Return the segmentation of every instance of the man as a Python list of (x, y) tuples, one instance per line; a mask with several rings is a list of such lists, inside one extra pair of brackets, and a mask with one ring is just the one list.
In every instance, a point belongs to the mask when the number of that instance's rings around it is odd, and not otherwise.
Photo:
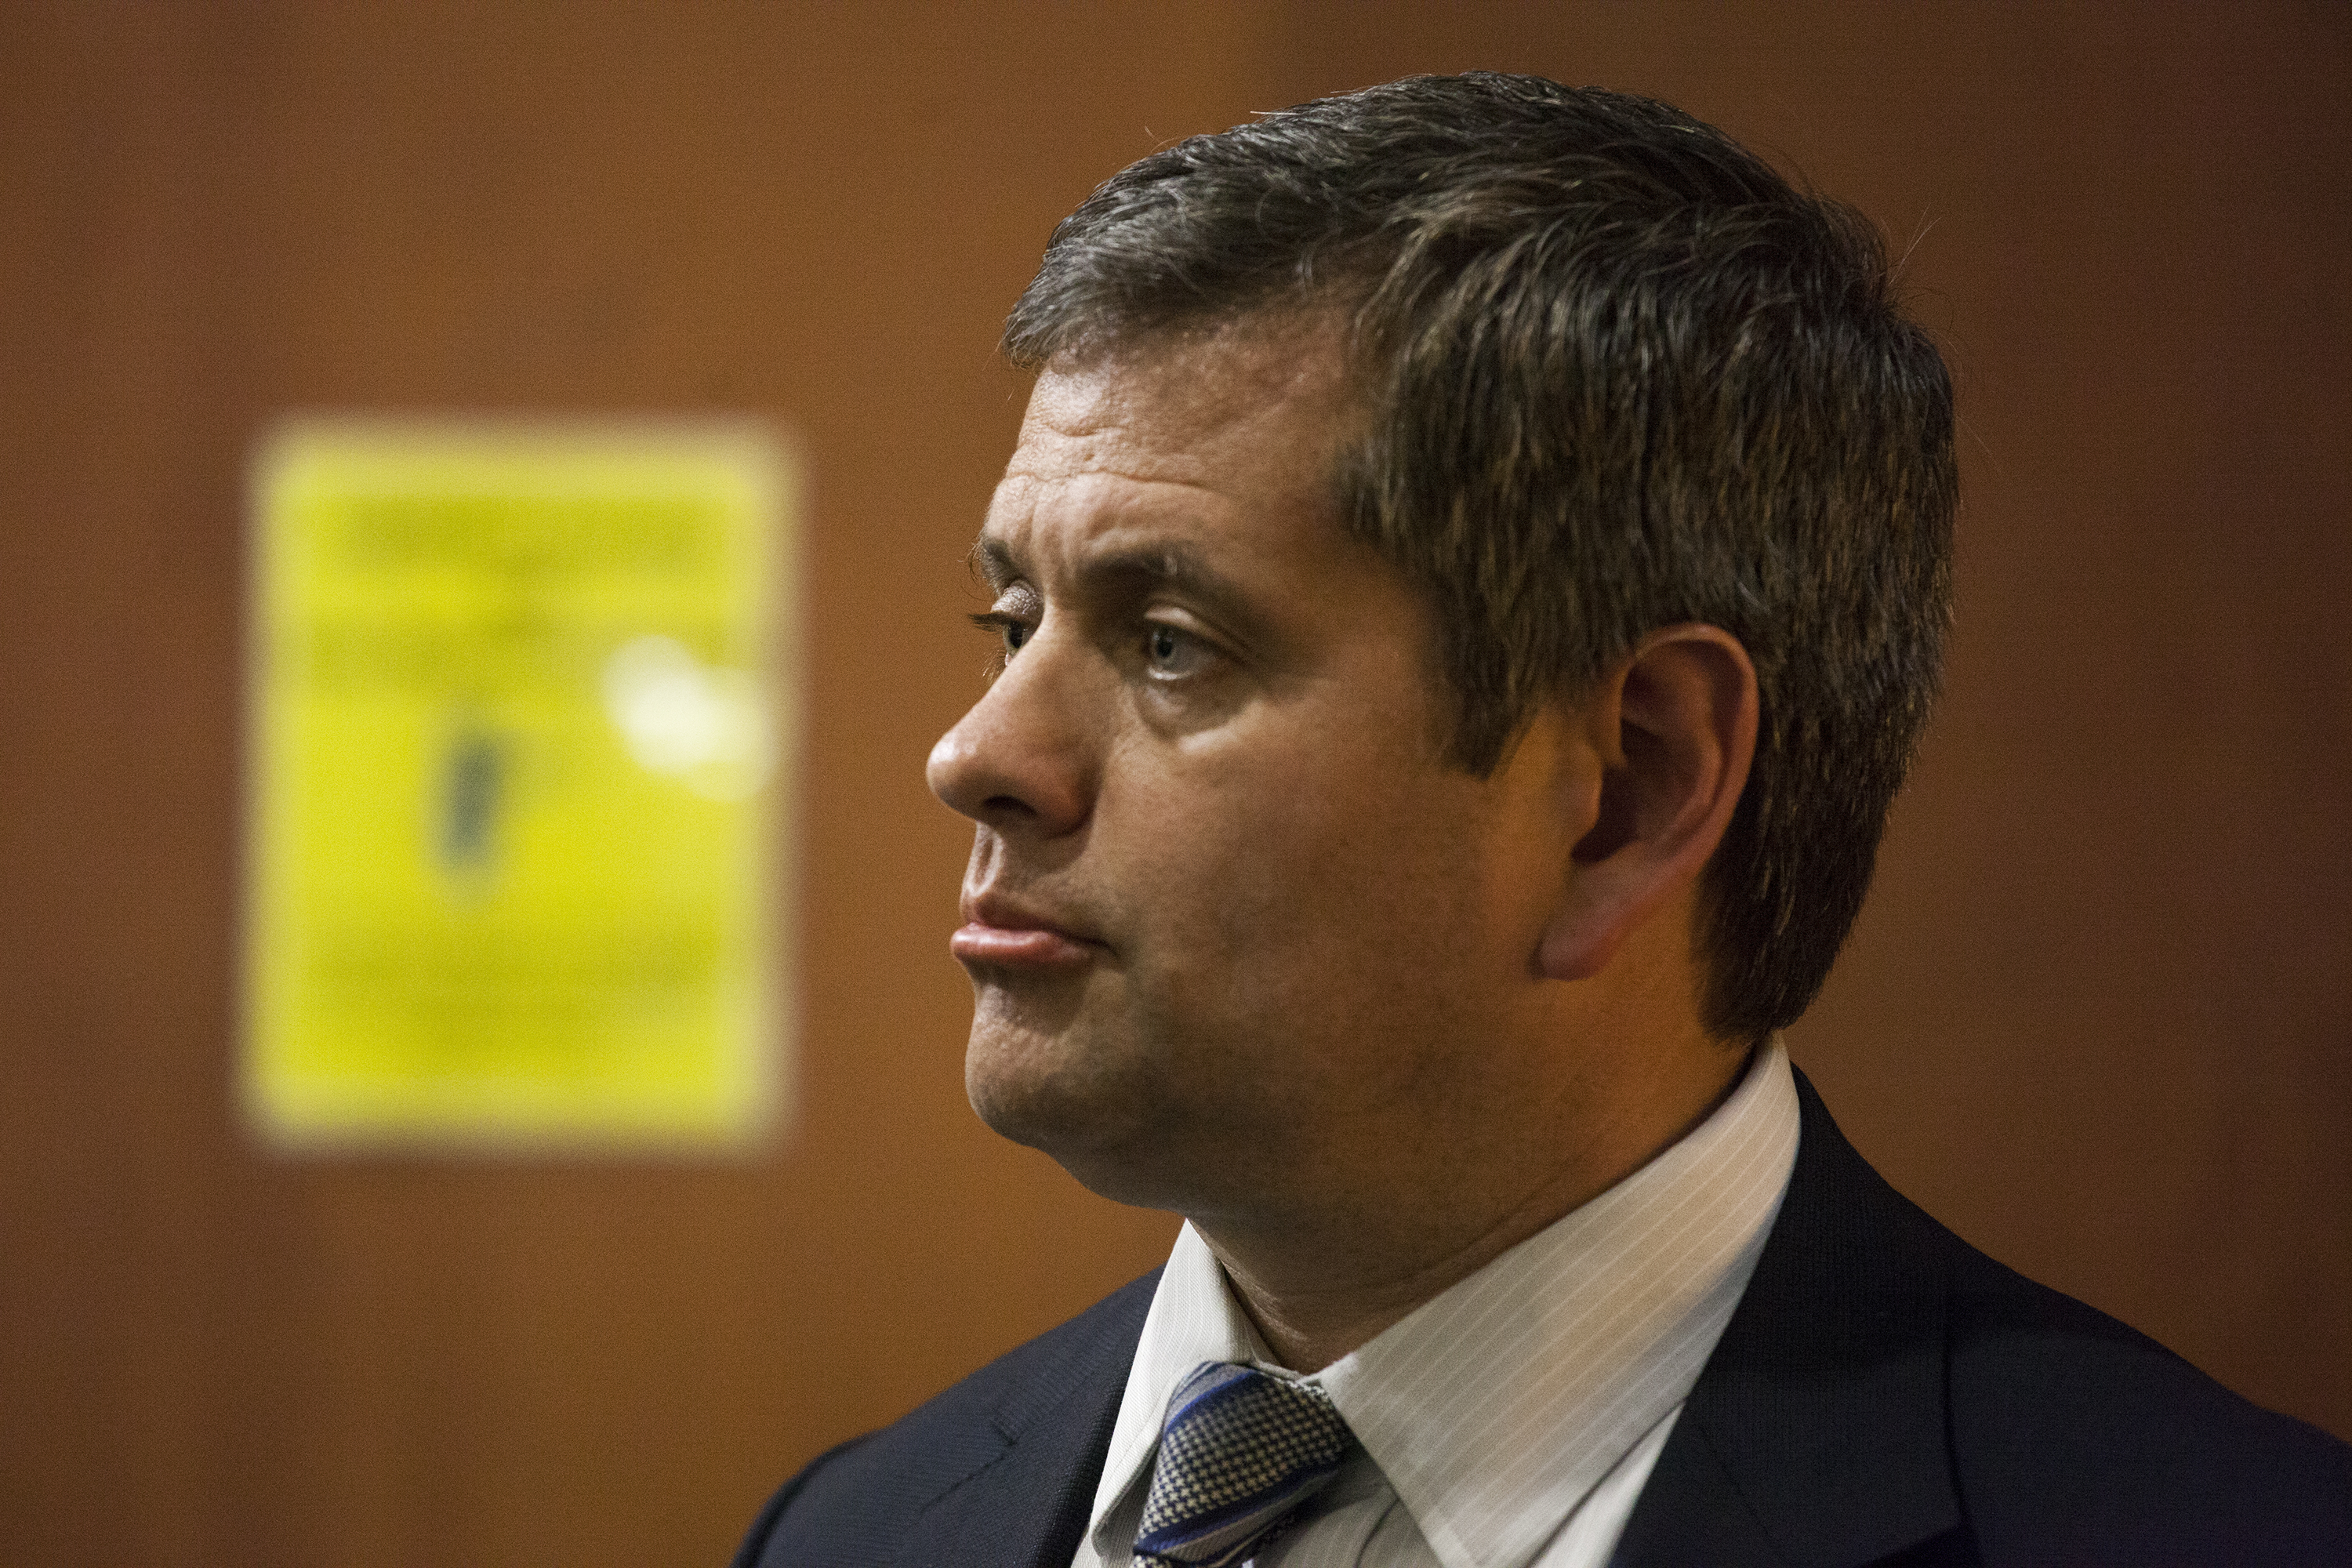
[(978, 825), (953, 948), (976, 988), (967, 1088), (992, 1128), (1049, 1152), (1097, 1193), (1188, 1217), (1170, 1266), (873, 1436), (824, 1456), (771, 1502), (739, 1559), (747, 1564), (1215, 1563), (1433, 1564), (2352, 1562), (2352, 1453), (2311, 1429), (2246, 1405), (2132, 1331), (1983, 1259), (1888, 1190), (1847, 1146), (1775, 1038), (1814, 995), (1854, 914), (1937, 676), (1955, 493), (1949, 383), (1931, 343), (1895, 309), (1878, 237), (1846, 209), (1799, 193), (1719, 132), (1654, 102), (1485, 74), (1394, 83), (1176, 145), (1117, 175), (1064, 223), (1006, 331), (1010, 356), (1039, 373), (1020, 441), (976, 546), (1003, 668), (930, 759), (934, 790)]

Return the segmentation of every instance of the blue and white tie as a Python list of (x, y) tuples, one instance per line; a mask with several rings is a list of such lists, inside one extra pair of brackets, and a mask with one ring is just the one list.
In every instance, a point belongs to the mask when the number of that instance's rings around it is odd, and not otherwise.
[(1135, 1563), (1144, 1568), (1221, 1568), (1244, 1561), (1274, 1529), (1339, 1472), (1353, 1438), (1324, 1390), (1232, 1363), (1203, 1363), (1183, 1380), (1171, 1399), (1136, 1545)]

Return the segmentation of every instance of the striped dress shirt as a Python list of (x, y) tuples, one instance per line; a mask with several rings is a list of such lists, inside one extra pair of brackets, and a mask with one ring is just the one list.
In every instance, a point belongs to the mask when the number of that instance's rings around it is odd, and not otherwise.
[[(1688, 1394), (1743, 1293), (1785, 1190), (1798, 1142), (1799, 1106), (1786, 1053), (1778, 1039), (1757, 1055), (1734, 1092), (1698, 1127), (1621, 1182), (1452, 1287), (1349, 1355), (1315, 1373), (1362, 1447), (1329, 1488), (1254, 1561), (1267, 1568), (1602, 1568)], [(1127, 1568), (1144, 1501), (1165, 1406), (1174, 1386), (1202, 1361), (1243, 1362), (1282, 1376), (1203, 1240), (1186, 1225), (1158, 1287), (1122, 1398), (1093, 1510), (1073, 1568)]]

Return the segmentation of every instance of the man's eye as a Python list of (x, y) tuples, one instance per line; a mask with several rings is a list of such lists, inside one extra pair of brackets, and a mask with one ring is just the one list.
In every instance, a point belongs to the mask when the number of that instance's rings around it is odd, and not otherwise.
[(1147, 628), (1146, 646), (1147, 665), (1153, 675), (1164, 679), (1176, 679), (1198, 673), (1213, 658), (1211, 651), (1200, 639), (1169, 626), (1155, 623)]
[(1000, 668), (1034, 637), (1034, 627), (1028, 620), (1000, 611), (991, 611), (970, 617), (973, 624), (993, 636), (998, 641), (998, 653), (991, 668)]

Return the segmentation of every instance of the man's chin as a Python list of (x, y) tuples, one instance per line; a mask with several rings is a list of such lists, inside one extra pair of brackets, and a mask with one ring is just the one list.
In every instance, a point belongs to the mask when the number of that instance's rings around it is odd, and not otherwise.
[(1011, 1042), (990, 1039), (976, 1026), (966, 1059), (967, 1097), (980, 1120), (1001, 1137), (1047, 1154), (1090, 1191), (1117, 1202), (1164, 1208), (1168, 1173), (1156, 1169), (1166, 1152), (1165, 1117), (1153, 1114), (1151, 1097), (1118, 1075), (1104, 1072), (1102, 1060), (1060, 1060), (1056, 1052), (1037, 1050), (1034, 1040), (1006, 1050)]
[(992, 1131), (1011, 1141), (1060, 1158), (1093, 1144), (1118, 1141), (1137, 1119), (1094, 1075), (1063, 1070), (1025, 1052), (1011, 1061), (989, 1050), (976, 1035), (967, 1058), (966, 1089), (972, 1109)]

